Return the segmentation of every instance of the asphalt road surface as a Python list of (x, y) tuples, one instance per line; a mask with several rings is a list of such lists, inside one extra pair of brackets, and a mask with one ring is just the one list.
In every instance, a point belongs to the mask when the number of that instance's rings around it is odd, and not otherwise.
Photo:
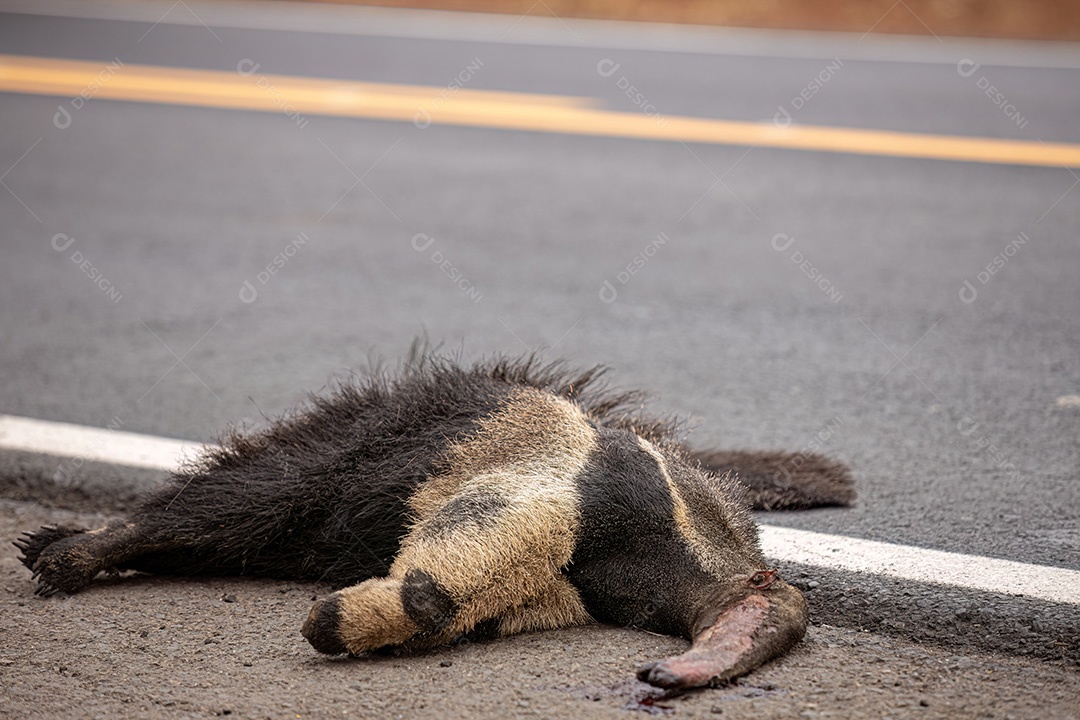
[[(618, 386), (647, 388), (658, 411), (688, 417), (692, 444), (821, 451), (852, 465), (860, 497), (855, 508), (762, 516), (769, 524), (1080, 571), (1080, 181), (1077, 163), (1035, 162), (1039, 149), (1080, 145), (1080, 50), (1069, 46), (726, 31), (712, 35), (674, 29), (289, 6), (166, 4), (52, 4), (0, 14), (0, 55), (92, 62), (84, 96), (0, 91), (0, 413), (207, 442), (229, 422), (255, 426), (350, 373), (382, 361), (391, 366), (421, 332), (468, 357), (537, 351), (584, 365), (607, 363)], [(642, 690), (627, 681), (638, 662), (681, 647), (679, 641), (608, 627), (549, 633), (409, 658), (330, 662), (314, 656), (297, 632), (315, 585), (150, 579), (109, 582), (76, 598), (40, 600), (11, 549), (1, 551), (0, 715), (285, 716), (621, 716)], [(678, 716), (1068, 717), (1080, 715), (1080, 606), (956, 587), (789, 565), (783, 569), (807, 590), (817, 624), (799, 651), (733, 686), (660, 702)], [(974, 153), (1020, 140), (1017, 162), (952, 161), (927, 158), (929, 140), (900, 145), (892, 134), (864, 151), (631, 138), (597, 132), (521, 130), (303, 112), (275, 89), (275, 75), (414, 86), (417, 112), (517, 92), (563, 108), (584, 104), (673, 131), (684, 117), (805, 127), (850, 128), (981, 140)], [(43, 522), (112, 517), (161, 474), (10, 450), (0, 452), (0, 528), (8, 539)], [(281, 107), (265, 111), (203, 106), (202, 101), (107, 98), (109, 81), (141, 65), (214, 71), (251, 84)]]

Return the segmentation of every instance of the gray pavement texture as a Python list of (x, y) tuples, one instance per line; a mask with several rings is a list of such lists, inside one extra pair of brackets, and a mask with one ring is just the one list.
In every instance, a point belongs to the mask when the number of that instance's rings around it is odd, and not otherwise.
[[(1080, 407), (1062, 399), (1080, 394), (1080, 188), (1070, 169), (1016, 167), (550, 135), (311, 116), (302, 128), (285, 115), (89, 100), (62, 131), (51, 122), (60, 99), (0, 93), (0, 250), (0, 413), (208, 441), (229, 422), (255, 426), (380, 358), (391, 365), (421, 331), (468, 356), (534, 351), (613, 367), (612, 382), (651, 391), (658, 411), (686, 415), (694, 445), (798, 450), (812, 446), (853, 466), (861, 494), (856, 508), (762, 517), (767, 523), (1080, 570)], [(682, 647), (679, 641), (609, 627), (542, 634), (422, 656), (343, 663), (318, 659), (296, 633), (315, 588), (287, 584), (142, 578), (108, 583), (72, 599), (38, 600), (11, 548), (1, 552), (0, 715), (270, 716), (575, 716), (619, 714), (638, 689), (626, 683), (636, 662)], [(678, 716), (812, 717), (1076, 717), (1079, 609), (930, 586), (788, 566), (785, 571), (808, 589), (817, 624), (798, 652), (731, 687), (670, 701)], [(617, 83), (626, 76), (661, 113), (753, 120), (771, 118), (821, 72), (827, 61), (185, 27), (0, 14), (0, 53), (234, 70), (243, 58), (260, 62), (262, 72), (447, 86), (477, 57), (483, 62), (466, 87), (594, 97), (613, 110), (636, 111)], [(793, 118), (803, 123), (1076, 143), (1080, 70), (988, 66), (966, 79), (951, 65), (846, 61)], [(87, 464), (65, 488), (51, 482), (61, 459), (5, 452), (0, 455), (4, 535), (72, 517), (90, 525), (124, 509), (158, 475)], [(1021, 128), (975, 85), (982, 75), (992, 78), (1029, 122)], [(115, 289), (112, 299), (86, 274), (84, 259)], [(606, 79), (595, 68), (607, 57), (622, 67)], [(960, 300), (965, 281), (978, 291), (973, 302)], [(253, 303), (240, 299), (246, 281), (258, 292)], [(57, 233), (74, 240), (62, 253), (54, 248)]]
[[(10, 548), (0, 550), (0, 626), (6, 641), (0, 652), (1, 717), (66, 717), (413, 718), (627, 718), (642, 713), (688, 718), (814, 718), (1080, 718), (1080, 676), (1043, 663), (994, 654), (966, 653), (817, 622), (797, 650), (733, 685), (670, 697), (633, 679), (633, 670), (644, 662), (681, 651), (685, 644), (677, 639), (620, 628), (593, 626), (519, 636), (508, 640), (460, 645), (419, 655), (329, 659), (316, 655), (299, 635), (299, 624), (314, 598), (330, 589), (319, 585), (236, 579), (177, 580), (145, 576), (103, 581), (76, 597), (40, 599), (27, 596), (25, 571)], [(0, 500), (0, 521), (100, 523), (109, 515), (50, 511)]]

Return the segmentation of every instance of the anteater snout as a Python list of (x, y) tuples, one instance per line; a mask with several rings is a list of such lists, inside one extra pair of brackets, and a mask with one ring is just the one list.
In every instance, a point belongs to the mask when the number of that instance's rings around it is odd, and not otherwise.
[(327, 654), (341, 654), (348, 651), (339, 636), (340, 618), (340, 596), (334, 594), (314, 603), (301, 629), (302, 634), (317, 651)]
[(707, 606), (698, 619), (691, 648), (682, 654), (643, 666), (638, 671), (638, 679), (663, 688), (685, 688), (698, 687), (726, 681), (744, 674), (788, 650), (802, 638), (808, 623), (807, 605), (804, 597), (797, 589), (781, 580), (775, 571), (759, 571), (741, 582), (739, 592)]

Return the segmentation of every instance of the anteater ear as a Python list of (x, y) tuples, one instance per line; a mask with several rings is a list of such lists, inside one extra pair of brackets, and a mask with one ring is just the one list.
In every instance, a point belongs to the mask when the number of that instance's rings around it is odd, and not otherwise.
[(813, 453), (792, 453), (749, 451), (702, 451), (688, 450), (689, 456), (711, 471), (719, 475), (730, 472), (748, 488), (747, 499), (753, 508), (759, 510), (796, 510), (827, 506), (850, 506), (855, 498), (854, 481), (848, 467)]

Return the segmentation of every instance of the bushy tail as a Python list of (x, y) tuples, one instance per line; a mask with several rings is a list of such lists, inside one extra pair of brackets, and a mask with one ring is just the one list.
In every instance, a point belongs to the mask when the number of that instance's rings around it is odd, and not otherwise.
[(813, 453), (790, 453), (759, 451), (703, 451), (689, 450), (689, 456), (719, 475), (731, 471), (748, 489), (747, 497), (754, 510), (797, 510), (828, 506), (849, 506), (855, 499), (854, 481), (847, 466)]

